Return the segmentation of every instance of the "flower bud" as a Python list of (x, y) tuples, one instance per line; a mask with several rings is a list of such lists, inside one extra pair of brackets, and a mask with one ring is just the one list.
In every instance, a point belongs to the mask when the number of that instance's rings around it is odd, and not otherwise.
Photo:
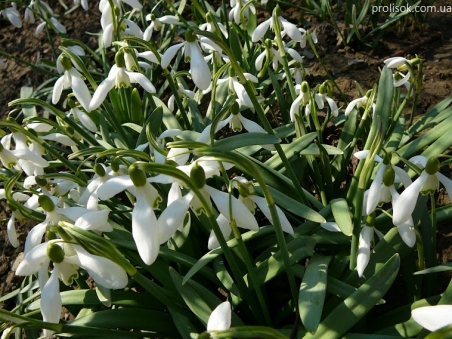
[(116, 158), (114, 158), (111, 163), (111, 167), (113, 171), (114, 172), (118, 172), (120, 167), (119, 164), (119, 160)]
[(322, 94), (326, 94), (327, 92), (327, 86), (326, 88), (325, 84), (321, 84), (323, 85), (320, 85), (319, 89), (319, 93)]
[(47, 180), (43, 177), (38, 175), (38, 176), (35, 177), (36, 184), (40, 186), (40, 187), (44, 187), (47, 186)]
[(376, 216), (375, 212), (373, 212), (367, 216), (366, 221), (366, 225), (369, 226), (374, 226)]
[(196, 34), (194, 33), (193, 29), (189, 28), (186, 32), (185, 36), (185, 40), (190, 43), (195, 42), (197, 38)]
[(72, 69), (71, 59), (67, 56), (64, 54), (62, 54), (60, 60), (60, 62), (64, 69), (67, 71), (71, 69)]
[(383, 182), (386, 187), (390, 187), (390, 186), (394, 185), (395, 179), (395, 172), (391, 165), (385, 171), (383, 177)]
[(140, 169), (135, 165), (131, 165), (128, 170), (130, 177), (133, 183), (136, 187), (144, 187), (147, 181), (146, 176), (144, 171)]
[(47, 255), (51, 261), (55, 263), (59, 263), (63, 262), (65, 254), (63, 248), (57, 244), (52, 242), (50, 242), (47, 247)]
[(46, 239), (49, 240), (53, 240), (58, 239), (57, 236), (58, 235), (54, 232), (47, 230), (46, 233)]
[(49, 196), (45, 195), (41, 195), (40, 197), (39, 195), (38, 201), (39, 205), (47, 212), (51, 212), (54, 211), (55, 207), (54, 203), (53, 202)]
[(94, 172), (100, 177), (104, 177), (106, 174), (104, 167), (101, 164), (97, 163), (94, 166)]
[(276, 5), (276, 6), (273, 11), (273, 16), (278, 17), (280, 17), (282, 15), (282, 11), (280, 7), (278, 6), (280, 5)]
[(213, 21), (212, 14), (209, 12), (207, 12), (206, 15), (206, 22), (208, 23), (212, 23)]
[(308, 93), (309, 91), (309, 84), (305, 81), (304, 80), (301, 84), (301, 92), (304, 93)]
[(426, 173), (430, 174), (428, 175), (433, 175), (437, 173), (440, 167), (440, 163), (437, 157), (430, 157), (427, 161), (425, 168)]
[(415, 65), (416, 65), (420, 64), (422, 60), (418, 57), (416, 57), (412, 59), (409, 62), (410, 64), (414, 66)]
[(72, 109), (76, 108), (76, 104), (72, 99), (68, 98), (67, 102), (68, 106)]
[(206, 182), (206, 178), (204, 169), (196, 162), (192, 168), (190, 173), (190, 177), (193, 181), (194, 183), (197, 188), (202, 188), (205, 186)]
[(121, 50), (117, 52), (115, 56), (115, 62), (117, 66), (117, 67), (121, 68), (125, 68), (125, 59), (124, 52)]
[(372, 90), (371, 89), (366, 92), (366, 97), (369, 98), (370, 98), (372, 94)]

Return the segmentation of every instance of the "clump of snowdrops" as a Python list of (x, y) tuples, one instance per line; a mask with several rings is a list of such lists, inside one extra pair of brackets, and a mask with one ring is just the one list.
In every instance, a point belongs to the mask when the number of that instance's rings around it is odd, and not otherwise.
[[(436, 223), (450, 218), (450, 206), (436, 207), (435, 195), (441, 184), (452, 194), (452, 181), (440, 171), (450, 163), (451, 98), (443, 100), (413, 123), (413, 115), (422, 83), (422, 60), (398, 57), (386, 60), (378, 84), (364, 90), (358, 85), (360, 97), (340, 104), (335, 79), (313, 84), (303, 63), (302, 51), (309, 46), (316, 54), (317, 33), (291, 23), (277, 5), (259, 24), (257, 2), (234, 0), (215, 9), (205, 1), (141, 3), (137, 0), (100, 0), (101, 28), (97, 50), (64, 36), (65, 29), (47, 2), (36, 0), (27, 5), (24, 18), (18, 6), (2, 8), (2, 15), (19, 28), (22, 20), (41, 19), (37, 33), (44, 28), (64, 37), (54, 64), (32, 65), (56, 76), (51, 86), (47, 83), (9, 104), (13, 109), (1, 125), (2, 198), (6, 200), (11, 214), (6, 226), (9, 246), (24, 246), (24, 256), (14, 273), (25, 277), (20, 288), (0, 298), (1, 302), (16, 297), (16, 308), (0, 311), (4, 339), (14, 333), (17, 338), (59, 337), (232, 338), (313, 338), (426, 337), (430, 330), (450, 336), (452, 287), (438, 295), (436, 273), (451, 266), (438, 266), (436, 255)], [(395, 282), (404, 286), (401, 307), (385, 313), (379, 312)], [(16, 233), (17, 222), (32, 219), (35, 223), (22, 245)], [(72, 316), (70, 320), (60, 319), (63, 306)], [(405, 122), (406, 111), (411, 106), (411, 119)], [(352, 173), (350, 163), (360, 160)]]

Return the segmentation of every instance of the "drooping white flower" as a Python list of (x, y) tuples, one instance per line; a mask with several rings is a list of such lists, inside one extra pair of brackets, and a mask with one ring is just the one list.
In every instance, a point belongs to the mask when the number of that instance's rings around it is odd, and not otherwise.
[(256, 14), (256, 10), (254, 5), (252, 1), (248, 0), (231, 0), (230, 3), (231, 9), (228, 16), (230, 21), (234, 20), (237, 25), (239, 25), (242, 23), (242, 19), (241, 15), (243, 14), (243, 18), (248, 18), (250, 13)]
[(86, 11), (89, 10), (88, 0), (74, 0), (74, 5), (76, 5), (76, 6), (81, 4), (82, 8)]
[(161, 63), (162, 68), (167, 68), (172, 60), (180, 49), (184, 46), (185, 60), (190, 62), (190, 71), (192, 79), (195, 85), (202, 90), (206, 90), (210, 85), (212, 78), (210, 69), (206, 61), (203, 56), (200, 44), (203, 44), (207, 48), (215, 50), (221, 54), (222, 50), (221, 48), (209, 39), (205, 38), (199, 38), (189, 29), (186, 34), (186, 41), (169, 47), (162, 56)]
[(452, 325), (452, 305), (437, 305), (433, 306), (426, 306), (414, 309), (410, 312), (412, 316), (415, 321), (426, 329), (432, 332), (436, 331), (447, 326)]
[(155, 87), (146, 76), (138, 72), (133, 72), (125, 68), (124, 52), (120, 52), (117, 53), (115, 58), (116, 64), (112, 66), (108, 76), (98, 87), (95, 92), (89, 106), (90, 111), (97, 109), (102, 103), (111, 89), (115, 86), (116, 88), (121, 87), (130, 87), (131, 83), (139, 83), (148, 93), (155, 93), (156, 91)]
[[(297, 85), (296, 84), (295, 89), (298, 94), (297, 98), (294, 101), (291, 105), (289, 112), (290, 114), (291, 121), (294, 122), (295, 120), (295, 115), (299, 115), (300, 106), (303, 107), (303, 106), (307, 107), (308, 106), (310, 101), (310, 92), (308, 83), (306, 81), (302, 81), (301, 85)], [(308, 110), (306, 107), (306, 111), (305, 114), (308, 115)]]
[(207, 331), (221, 331), (229, 329), (231, 325), (231, 306), (229, 301), (225, 301), (217, 306), (212, 312), (208, 320), (207, 327)]
[(315, 101), (319, 109), (323, 109), (325, 100), (328, 104), (330, 108), (331, 114), (335, 117), (337, 117), (339, 112), (338, 106), (334, 100), (328, 96), (326, 87), (323, 83), (319, 88), (319, 92), (315, 95)]
[(415, 156), (409, 160), (424, 169), (419, 177), (408, 187), (402, 192), (394, 204), (393, 217), (393, 223), (396, 225), (400, 225), (407, 221), (411, 216), (416, 205), (419, 193), (426, 194), (432, 194), (439, 188), (439, 182), (441, 182), (450, 196), (452, 195), (452, 180), (441, 174), (438, 170), (440, 166), (439, 160), (435, 157), (427, 158), (423, 156)]
[(276, 14), (280, 12), (277, 7), (273, 12), (272, 17), (266, 20), (257, 26), (255, 30), (252, 35), (252, 41), (256, 42), (262, 39), (268, 30), (269, 29), (275, 30), (273, 26), (274, 22), (274, 16), (277, 16), (276, 20), (279, 20), (280, 25), (283, 31), (279, 32), (275, 32), (275, 34), (280, 34), (282, 38), (287, 34), (294, 42), (301, 42), (303, 39), (303, 37), (297, 26), (291, 23), (278, 14)]
[[(368, 93), (364, 96), (360, 98), (355, 99), (350, 102), (346, 108), (345, 113), (344, 111), (345, 116), (348, 116), (350, 113), (355, 107), (359, 109), (360, 107), (365, 108), (367, 105), (368, 100), (370, 95), (370, 91), (368, 91)], [(373, 114), (375, 112), (375, 108), (376, 106), (374, 102), (372, 105), (373, 110)]]
[(0, 15), (1, 15), (6, 19), (12, 23), (15, 27), (20, 28), (22, 27), (22, 22), (20, 18), (20, 14), (16, 8), (16, 3), (12, 3), (12, 6), (4, 9), (0, 10)]
[(146, 16), (146, 20), (151, 22), (144, 32), (143, 35), (143, 40), (149, 41), (152, 36), (154, 30), (157, 31), (161, 30), (163, 24), (167, 24), (176, 25), (180, 24), (180, 20), (177, 16), (167, 15), (158, 18), (152, 13), (151, 13)]

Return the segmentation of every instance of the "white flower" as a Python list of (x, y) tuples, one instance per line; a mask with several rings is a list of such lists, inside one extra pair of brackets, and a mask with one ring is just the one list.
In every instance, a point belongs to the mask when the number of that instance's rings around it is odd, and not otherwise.
[[(356, 107), (359, 109), (360, 107), (365, 108), (369, 99), (367, 95), (363, 96), (363, 97), (352, 100), (346, 108), (345, 112), (345, 116), (348, 116), (352, 110)], [(376, 107), (375, 103), (372, 104), (373, 112), (375, 112), (375, 107)]]
[(74, 5), (76, 5), (76, 6), (81, 4), (82, 8), (87, 11), (88, 10), (89, 10), (88, 0), (74, 0)]
[(434, 306), (427, 306), (414, 309), (410, 312), (412, 316), (415, 321), (426, 329), (432, 332), (436, 331), (444, 327), (448, 326), (452, 324), (452, 305), (436, 305)]
[[(287, 34), (293, 41), (300, 42), (303, 40), (303, 36), (299, 30), (296, 26), (285, 19), (281, 16), (277, 16), (277, 21), (278, 19), (283, 30), (280, 32), (276, 32), (274, 33), (279, 34), (283, 37)], [(274, 30), (273, 23), (274, 18), (272, 17), (263, 22), (259, 25), (256, 28), (252, 35), (252, 42), (256, 42), (262, 39), (270, 27), (270, 29)]]
[(155, 17), (155, 15), (151, 13), (146, 16), (146, 20), (151, 22), (149, 26), (148, 26), (143, 34), (143, 40), (149, 41), (152, 35), (154, 30), (158, 31), (162, 28), (163, 24), (170, 24), (175, 25), (180, 24), (179, 18), (177, 16), (167, 15), (163, 16), (159, 18)]
[(231, 306), (229, 302), (225, 301), (217, 306), (212, 312), (208, 320), (207, 327), (207, 331), (221, 331), (229, 329), (231, 325)]
[(102, 103), (110, 91), (114, 87), (130, 87), (131, 83), (139, 83), (148, 93), (155, 93), (156, 91), (154, 86), (146, 76), (141, 73), (131, 71), (125, 68), (124, 53), (118, 52), (116, 59), (117, 64), (113, 65), (107, 78), (99, 85), (94, 94), (89, 107), (90, 111), (97, 109)]
[(315, 95), (315, 101), (319, 109), (323, 109), (325, 100), (328, 104), (331, 112), (334, 117), (337, 117), (339, 112), (338, 107), (334, 100), (327, 95), (327, 93), (326, 86), (322, 85), (319, 88), (319, 93)]
[[(400, 68), (405, 65), (405, 62), (409, 62), (409, 60), (405, 58), (401, 57), (393, 57), (385, 60), (384, 59), (384, 64), (389, 68)], [(403, 68), (406, 69), (406, 67)], [(402, 70), (401, 68), (400, 70)]]
[(71, 69), (65, 71), (63, 75), (56, 82), (54, 86), (52, 98), (52, 103), (57, 104), (60, 99), (63, 89), (72, 88), (74, 94), (77, 99), (85, 110), (89, 111), (89, 107), (91, 99), (91, 95), (87, 86), (82, 78), (81, 74), (74, 68), (69, 68)]
[(186, 35), (187, 41), (185, 42), (174, 45), (168, 48), (162, 56), (161, 61), (161, 68), (167, 68), (174, 57), (179, 50), (184, 46), (185, 60), (190, 60), (190, 72), (195, 85), (202, 90), (206, 90), (210, 85), (212, 77), (211, 72), (207, 63), (203, 56), (200, 43), (220, 53), (222, 52), (221, 48), (207, 38), (201, 38), (199, 39), (189, 30)]
[[(256, 11), (254, 4), (249, 0), (231, 0), (230, 3), (231, 9), (228, 16), (230, 21), (234, 20), (237, 25), (241, 25), (241, 15), (242, 13), (244, 18), (249, 18), (249, 14), (250, 10), (255, 15)], [(243, 11), (241, 9), (245, 8)]]
[(300, 85), (296, 85), (295, 88), (296, 92), (298, 92), (298, 96), (297, 97), (291, 105), (291, 106), (289, 111), (291, 120), (293, 123), (295, 120), (295, 115), (298, 115), (299, 113), (300, 106), (306, 106), (306, 109), (305, 114), (308, 115), (308, 107), (310, 100), (309, 88), (308, 83), (304, 81)]
[(409, 219), (415, 208), (419, 193), (428, 194), (433, 194), (438, 188), (440, 182), (444, 185), (450, 197), (452, 194), (452, 180), (438, 172), (439, 167), (439, 163), (438, 159), (434, 157), (430, 158), (427, 158), (423, 156), (415, 156), (409, 160), (424, 169), (421, 174), (409, 187), (404, 190), (394, 204), (393, 217), (393, 223), (396, 225), (401, 225)]
[(0, 11), (0, 13), (3, 17), (11, 22), (15, 27), (20, 28), (22, 27), (22, 22), (20, 18), (20, 14), (16, 8), (16, 4), (12, 2), (12, 7), (6, 8)]

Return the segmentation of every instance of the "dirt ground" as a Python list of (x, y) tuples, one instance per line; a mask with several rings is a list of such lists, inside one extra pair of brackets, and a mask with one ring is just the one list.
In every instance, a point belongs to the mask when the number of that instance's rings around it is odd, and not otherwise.
[[(349, 101), (359, 96), (354, 82), (358, 81), (365, 90), (369, 89), (378, 81), (380, 61), (396, 54), (409, 58), (417, 55), (424, 60), (424, 72), (425, 76), (423, 89), (420, 95), (417, 114), (422, 114), (437, 103), (452, 94), (452, 13), (431, 13), (428, 17), (426, 28), (422, 33), (417, 29), (412, 30), (408, 29), (401, 35), (390, 33), (383, 38), (378, 48), (374, 51), (364, 47), (346, 48), (337, 45), (337, 36), (332, 25), (327, 23), (320, 24), (306, 16), (304, 24), (318, 27), (319, 41), (318, 48), (325, 66), (331, 71), (337, 83)], [(45, 32), (38, 36), (33, 35), (37, 24), (25, 24), (20, 30), (4, 20), (0, 20), (0, 49), (34, 64), (39, 62), (42, 58), (52, 59), (52, 50)], [(5, 64), (0, 70), (0, 117), (6, 117), (10, 110), (7, 105), (9, 101), (19, 98), (21, 86), (31, 86), (35, 88), (47, 79), (47, 75), (41, 73), (11, 59), (1, 56)], [(79, 39), (92, 48), (98, 47), (96, 34), (100, 31), (98, 1), (91, 1), (89, 12), (79, 8), (69, 15), (61, 18), (61, 22), (67, 27), (68, 37)], [(22, 248), (13, 249), (6, 241), (6, 224), (10, 214), (4, 203), (0, 207), (0, 289), (0, 297), (19, 286), (20, 281), (11, 270), (11, 265), (22, 250)], [(452, 226), (441, 225), (438, 230), (439, 262), (444, 263), (452, 261)], [(320, 83), (327, 79), (326, 74), (314, 58), (312, 53), (307, 48), (305, 64), (312, 74), (308, 80), (312, 84)], [(17, 226), (22, 245), (27, 232), (34, 224), (26, 223)], [(448, 5), (449, 0), (437, 0), (435, 6)], [(63, 10), (56, 0), (48, 2), (56, 4), (57, 12), (62, 14)], [(60, 38), (53, 38), (55, 49), (60, 45)], [(292, 12), (290, 17), (300, 17), (299, 13)]]

